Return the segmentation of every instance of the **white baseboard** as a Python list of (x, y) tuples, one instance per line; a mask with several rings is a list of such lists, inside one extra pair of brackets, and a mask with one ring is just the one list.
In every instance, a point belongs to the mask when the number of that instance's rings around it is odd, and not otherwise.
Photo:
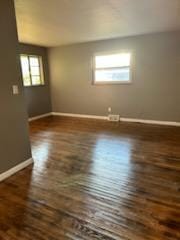
[(151, 124), (160, 125), (175, 126), (180, 126), (180, 122), (166, 121), (150, 120), (139, 119), (129, 118), (120, 118), (120, 121), (125, 122), (132, 122), (136, 123)]
[(33, 159), (31, 158), (19, 164), (3, 173), (0, 174), (0, 182), (1, 182), (6, 179), (13, 175), (19, 171), (25, 168), (31, 164), (33, 163)]
[(29, 122), (39, 119), (47, 117), (52, 115), (51, 111), (50, 113), (48, 113), (36, 116), (28, 119)]
[[(121, 119), (120, 117), (120, 121), (125, 122), (132, 122), (136, 123), (151, 124), (159, 125), (176, 126), (180, 126), (180, 122), (166, 121), (150, 120), (141, 119), (131, 118), (126, 118), (122, 117)], [(79, 114), (67, 113), (55, 112), (50, 113), (55, 116), (62, 116), (73, 117), (84, 118), (95, 119), (108, 120), (108, 116), (103, 116), (89, 115)]]
[(103, 120), (107, 120), (108, 118), (107, 116), (103, 116), (89, 115), (79, 114), (67, 113), (53, 112), (52, 111), (52, 115), (57, 116), (64, 116), (71, 117), (82, 118), (97, 119)]

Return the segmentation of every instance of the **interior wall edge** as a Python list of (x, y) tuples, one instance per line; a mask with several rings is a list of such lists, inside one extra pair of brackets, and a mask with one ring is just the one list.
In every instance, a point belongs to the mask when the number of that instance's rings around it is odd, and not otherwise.
[(30, 165), (33, 164), (34, 160), (33, 162), (33, 158), (31, 158), (27, 160), (23, 162), (22, 162), (19, 164), (15, 166), (0, 174), (0, 182), (1, 182), (13, 175), (25, 168)]

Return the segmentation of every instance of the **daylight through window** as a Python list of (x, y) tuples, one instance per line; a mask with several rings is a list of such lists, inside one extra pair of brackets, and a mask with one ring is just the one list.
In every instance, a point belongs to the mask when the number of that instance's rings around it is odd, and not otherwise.
[(32, 86), (43, 85), (44, 83), (43, 77), (42, 64), (42, 60), (40, 56), (22, 55), (20, 56), (23, 82), (24, 86)]
[(131, 54), (129, 53), (117, 53), (113, 54), (101, 55), (96, 55), (94, 59), (94, 82), (97, 83), (127, 83), (131, 81)]

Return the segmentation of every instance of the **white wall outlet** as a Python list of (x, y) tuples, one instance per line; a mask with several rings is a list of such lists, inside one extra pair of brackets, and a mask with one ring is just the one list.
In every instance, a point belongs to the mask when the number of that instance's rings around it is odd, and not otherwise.
[(115, 115), (109, 114), (108, 117), (108, 121), (111, 121), (116, 122), (120, 121), (120, 115)]
[(19, 94), (19, 90), (18, 85), (14, 85), (12, 86), (13, 94), (14, 95), (18, 95)]
[(108, 107), (108, 113), (111, 113), (112, 109), (111, 107)]

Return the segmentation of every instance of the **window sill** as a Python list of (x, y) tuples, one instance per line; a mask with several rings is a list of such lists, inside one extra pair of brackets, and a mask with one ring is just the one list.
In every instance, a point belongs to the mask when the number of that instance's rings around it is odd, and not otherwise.
[(127, 85), (132, 84), (132, 81), (113, 81), (109, 82), (105, 81), (97, 82), (93, 81), (93, 85)]
[(23, 86), (24, 88), (28, 88), (41, 87), (45, 87), (47, 85), (45, 84), (38, 84), (40, 85), (35, 85), (27, 86)]

